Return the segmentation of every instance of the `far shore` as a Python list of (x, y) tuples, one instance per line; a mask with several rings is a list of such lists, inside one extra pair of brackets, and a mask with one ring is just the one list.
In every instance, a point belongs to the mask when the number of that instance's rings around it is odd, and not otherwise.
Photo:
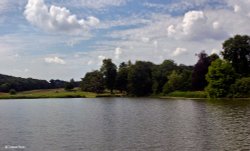
[[(75, 89), (71, 91), (66, 91), (63, 89), (47, 89), (45, 90), (35, 90), (29, 91), (19, 92), (16, 94), (12, 95), (8, 93), (0, 93), (0, 99), (34, 99), (53, 98), (92, 98), (111, 97), (130, 97), (125, 94), (117, 92), (116, 90), (114, 94), (112, 94), (108, 91), (99, 94), (91, 92), (85, 92), (78, 90), (80, 89)], [(201, 91), (193, 92), (177, 92), (179, 91), (171, 93), (167, 96), (161, 95), (147, 96), (151, 98), (168, 99), (184, 99), (201, 100), (205, 100), (209, 99), (206, 96), (205, 92)], [(250, 98), (222, 98), (225, 99), (231, 99), (229, 100), (235, 99), (246, 100), (250, 100)]]

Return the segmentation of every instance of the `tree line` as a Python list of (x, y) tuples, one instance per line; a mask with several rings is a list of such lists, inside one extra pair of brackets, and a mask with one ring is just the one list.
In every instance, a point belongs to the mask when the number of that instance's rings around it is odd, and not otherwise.
[[(69, 85), (69, 83), (73, 83), (72, 82), (68, 82), (60, 80), (56, 79), (58, 80), (51, 79), (49, 82), (45, 80), (34, 79), (30, 78), (24, 78), (16, 77), (0, 74), (0, 92), (10, 92), (10, 90), (19, 91), (24, 91), (42, 89), (48, 89), (63, 88)], [(74, 82), (74, 87), (77, 86), (79, 86), (79, 82)]]
[(113, 63), (111, 59), (104, 59), (101, 69), (86, 73), (85, 77), (81, 80), (81, 90), (86, 91), (101, 93), (107, 88), (112, 94), (114, 89), (132, 96), (166, 95), (169, 93), (176, 91), (206, 91), (209, 98), (234, 97), (250, 97), (250, 37), (246, 35), (237, 35), (228, 39), (222, 44), (223, 50), (221, 53), (222, 59), (216, 54), (208, 55), (204, 50), (195, 56), (199, 57), (197, 63), (193, 66), (189, 66), (182, 64), (178, 65), (172, 60), (165, 60), (160, 64), (156, 64), (146, 61), (137, 61), (133, 64), (131, 61), (123, 62), (117, 67), (117, 65)]

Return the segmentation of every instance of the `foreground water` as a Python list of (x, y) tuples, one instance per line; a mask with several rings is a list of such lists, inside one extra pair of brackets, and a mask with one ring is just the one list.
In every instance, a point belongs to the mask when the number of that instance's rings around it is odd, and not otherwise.
[(0, 100), (0, 150), (51, 151), (76, 151), (80, 150), (93, 151), (143, 151), (192, 150), (245, 150), (250, 149), (250, 101), (210, 101), (176, 100), (144, 99), (117, 98), (100, 98), (96, 99), (50, 99), (28, 100)]

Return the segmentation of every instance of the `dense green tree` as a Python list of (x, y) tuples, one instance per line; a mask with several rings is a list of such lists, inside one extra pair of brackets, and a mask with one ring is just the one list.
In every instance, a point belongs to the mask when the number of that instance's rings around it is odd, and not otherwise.
[(152, 90), (152, 73), (151, 75), (153, 64), (150, 62), (137, 61), (136, 63), (129, 68), (128, 79), (128, 91), (130, 95), (137, 96), (146, 96), (151, 94)]
[(153, 66), (152, 77), (153, 82), (152, 89), (153, 93), (156, 94), (161, 93), (163, 91), (163, 87), (165, 83), (166, 83), (168, 79), (167, 76), (169, 76), (173, 70), (177, 70), (177, 64), (172, 60), (164, 60), (162, 64)]
[(221, 52), (225, 60), (228, 60), (232, 65), (237, 73), (243, 76), (249, 75), (250, 73), (250, 37), (246, 35), (242, 36), (241, 35), (237, 35), (231, 38), (230, 38), (223, 43), (223, 47), (224, 51)]
[(189, 67), (186, 68), (185, 66), (186, 69), (184, 69), (180, 70), (180, 75), (181, 77), (180, 82), (181, 80), (180, 85), (180, 86), (178, 90), (183, 91), (190, 91), (192, 88), (192, 69)]
[(105, 88), (103, 74), (100, 72), (96, 70), (96, 71), (86, 73), (85, 77), (83, 79), (82, 77), (81, 87), (82, 91), (92, 92), (101, 93), (103, 92)]
[(64, 88), (66, 91), (70, 91), (70, 90), (74, 89), (75, 85), (75, 83), (74, 79), (71, 79), (70, 82), (68, 82), (66, 83)]
[(216, 98), (225, 97), (228, 95), (230, 88), (230, 84), (231, 86), (234, 82), (236, 77), (236, 74), (231, 64), (224, 60), (218, 59), (213, 62), (212, 63), (206, 76), (206, 78), (208, 82), (208, 86), (206, 87), (206, 91), (208, 94), (210, 98)]
[(56, 80), (52, 79), (48, 82), (50, 83), (50, 88), (54, 89), (59, 88), (63, 88), (67, 82), (65, 81), (63, 81), (58, 79)]
[(9, 92), (10, 88), (10, 84), (8, 83), (4, 83), (0, 85), (0, 92)]
[(15, 89), (10, 89), (9, 94), (11, 95), (15, 95), (17, 93)]
[(128, 77), (128, 66), (127, 64), (123, 62), (123, 63), (120, 64), (119, 69), (117, 73), (116, 80), (116, 86), (115, 86), (117, 90), (121, 91), (119, 92), (127, 91)]
[(210, 66), (212, 61), (216, 60), (218, 57), (219, 59), (218, 55), (214, 54), (213, 54), (210, 56), (208, 56), (205, 52), (205, 51), (200, 52), (202, 53), (196, 54), (197, 55), (199, 59), (197, 63), (195, 64), (192, 75), (192, 86), (193, 90), (200, 91), (204, 90), (204, 89), (207, 85), (207, 83), (205, 75), (206, 75), (208, 71), (208, 67)]
[(249, 99), (250, 95), (250, 77), (245, 77), (243, 78), (237, 79), (235, 83), (235, 85), (234, 83), (231, 87), (231, 92), (233, 97), (241, 98), (248, 97)]
[(39, 89), (47, 89), (51, 88), (50, 84), (49, 82), (45, 80), (41, 80), (29, 78), (24, 78), (9, 76), (0, 74), (0, 92), (9, 92), (11, 88), (12, 89), (15, 89), (17, 91), (23, 91)]
[(108, 90), (109, 88), (112, 94), (113, 92), (113, 90), (115, 86), (115, 82), (117, 73), (117, 68), (115, 64), (111, 62), (113, 61), (110, 59), (104, 59), (103, 61), (103, 65), (102, 65), (100, 70), (104, 76), (105, 85)]
[(171, 71), (173, 72), (168, 76), (168, 80), (164, 86), (163, 91), (164, 94), (167, 94), (176, 90), (179, 90), (181, 88), (183, 80), (182, 82), (182, 76), (175, 71)]

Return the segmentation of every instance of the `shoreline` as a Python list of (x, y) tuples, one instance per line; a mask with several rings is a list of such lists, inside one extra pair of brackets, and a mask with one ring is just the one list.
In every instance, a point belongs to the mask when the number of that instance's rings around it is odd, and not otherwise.
[[(139, 97), (132, 97), (125, 94), (117, 92), (113, 94), (109, 94), (111, 93), (106, 91), (106, 92), (98, 94), (97, 93), (87, 92), (80, 91), (79, 89), (71, 91), (66, 91), (63, 89), (48, 89), (44, 90), (36, 90), (20, 92), (16, 94), (12, 95), (8, 93), (0, 93), (0, 100), (21, 99), (39, 99), (60, 98), (103, 98), (107, 97), (114, 98), (124, 97), (129, 98), (143, 98), (144, 97)], [(177, 100), (175, 99), (194, 100), (219, 100), (223, 99), (234, 100), (250, 100), (250, 98), (220, 98), (212, 99), (208, 98), (203, 95), (195, 95), (198, 94), (203, 94), (204, 92), (176, 92), (166, 96), (162, 95), (157, 95), (145, 96), (144, 98), (148, 98), (165, 99), (172, 99)]]

